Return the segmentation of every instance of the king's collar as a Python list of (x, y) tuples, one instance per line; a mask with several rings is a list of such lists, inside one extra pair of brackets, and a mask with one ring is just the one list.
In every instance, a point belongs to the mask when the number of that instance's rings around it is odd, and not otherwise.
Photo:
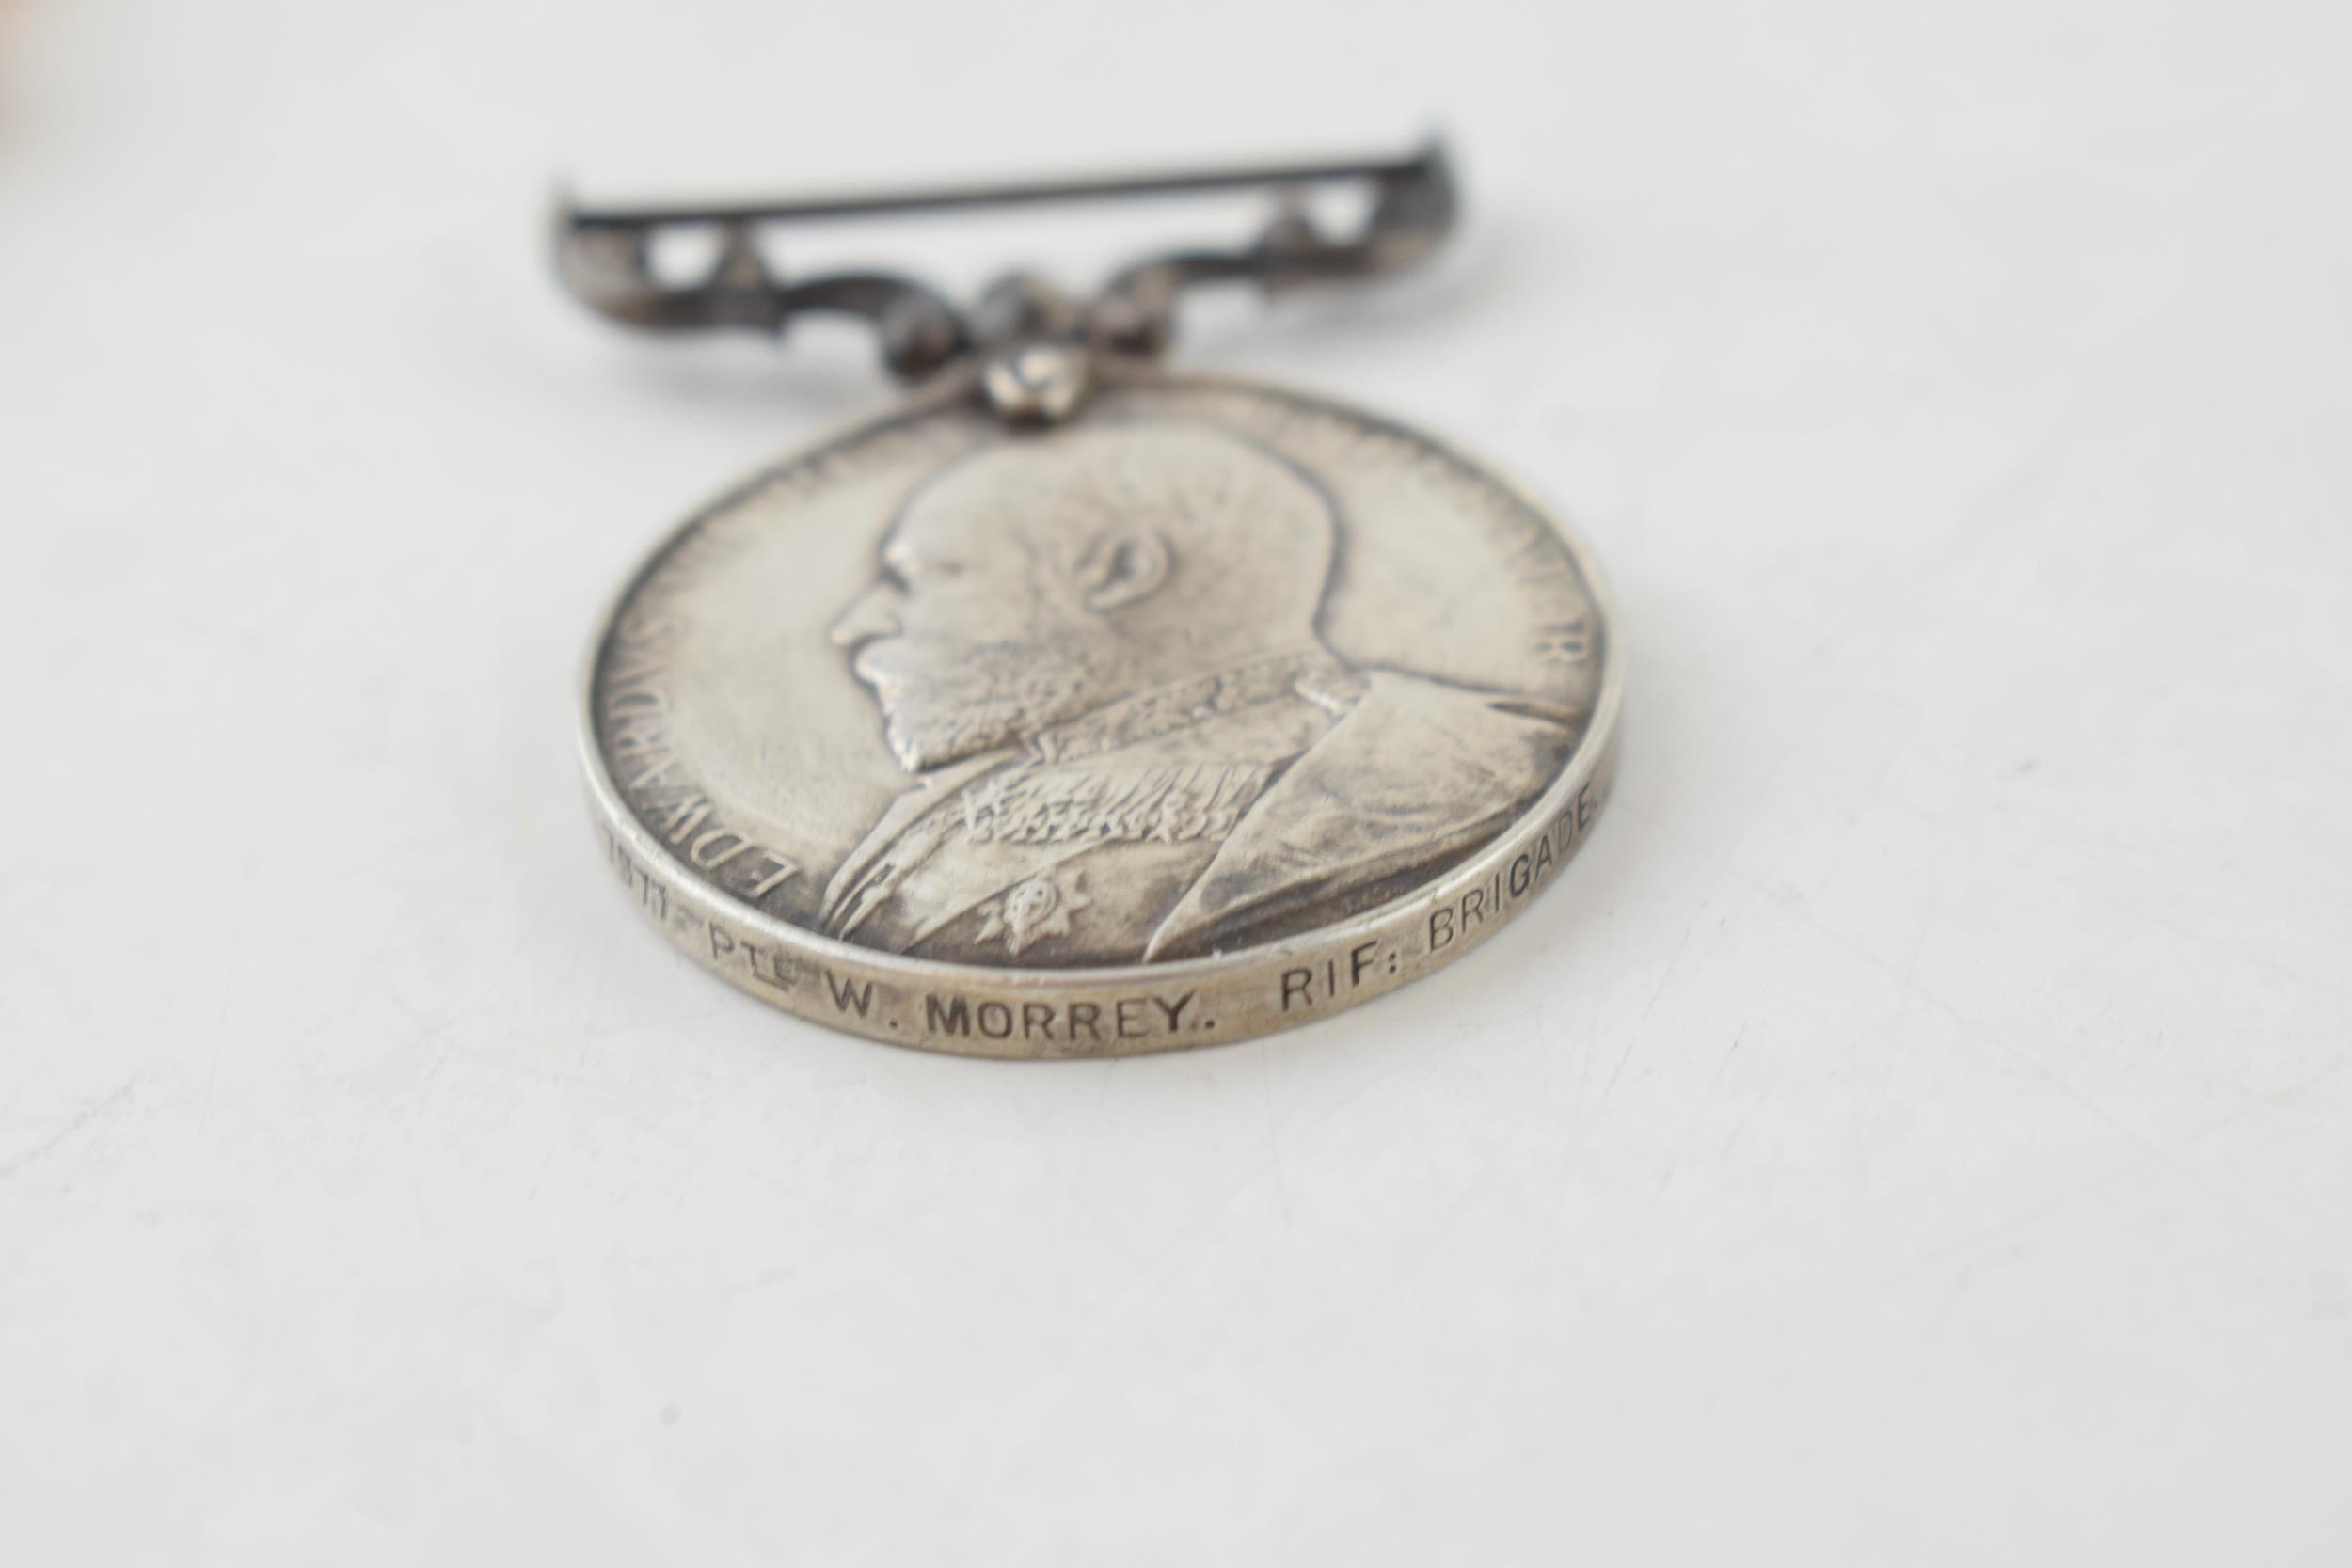
[(1317, 644), (1248, 661), (1211, 674), (1137, 693), (1037, 733), (1028, 743), (1037, 761), (1049, 765), (1074, 762), (1148, 741), (1233, 713), (1291, 696), (1302, 696), (1335, 713), (1344, 710), (1358, 689), (1358, 679), (1335, 655)]

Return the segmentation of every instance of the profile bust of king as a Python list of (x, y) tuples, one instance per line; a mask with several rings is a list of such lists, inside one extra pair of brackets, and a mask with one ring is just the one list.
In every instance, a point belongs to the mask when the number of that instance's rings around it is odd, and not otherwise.
[(823, 928), (856, 943), (930, 958), (1030, 967), (1082, 967), (1151, 961), (1237, 948), (1377, 906), (1467, 856), (1500, 832), (1554, 777), (1584, 716), (1553, 704), (1341, 659), (1317, 634), (1342, 523), (1324, 487), (1282, 456), (1205, 424), (1141, 423), (1074, 427), (1012, 437), (950, 463), (909, 496), (881, 546), (879, 578), (838, 617), (831, 635), (879, 705), (887, 746), (914, 781), (839, 865), (823, 896)]

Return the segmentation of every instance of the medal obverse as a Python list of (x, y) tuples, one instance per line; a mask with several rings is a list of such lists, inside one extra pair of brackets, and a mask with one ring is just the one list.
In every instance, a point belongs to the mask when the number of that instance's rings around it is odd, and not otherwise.
[(1526, 497), (1434, 439), (1311, 396), (1229, 380), (1190, 377), (1034, 330), (942, 370), (904, 404), (776, 465), (688, 521), (652, 555), (621, 595), (596, 642), (586, 680), (583, 742), (593, 797), (612, 869), (677, 946), (743, 990), (806, 1018), (880, 1040), (998, 1057), (1119, 1055), (1246, 1038), (1334, 1014), (1465, 954), (1550, 883), (1591, 830), (1609, 789), (1620, 689), (1606, 595), (1583, 550)]

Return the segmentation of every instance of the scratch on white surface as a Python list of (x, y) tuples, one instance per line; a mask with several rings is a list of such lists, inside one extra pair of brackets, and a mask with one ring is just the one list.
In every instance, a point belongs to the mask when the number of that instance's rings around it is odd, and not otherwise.
[(1967, 1015), (1945, 998), (1908, 976), (1820, 920), (1800, 904), (1794, 911), (1810, 926), (1937, 1009), (1970, 1037), (1981, 1041), (2155, 1156), (2178, 1166), (2167, 1148), (2142, 1130), (2122, 1119), (1990, 1026)]
[(1661, 999), (1690, 942), (1691, 935), (1700, 917), (1696, 915), (1684, 924), (1674, 949), (1641, 1013), (1629, 1030), (1626, 1044), (1603, 1085), (1599, 1100), (1605, 1101), (1615, 1086), (1631, 1055), (1641, 1042), (1648, 1021)]
[(72, 1138), (110, 1117), (129, 1102), (140, 1075), (135, 1073), (117, 1088), (84, 1109), (50, 1136), (6, 1164), (0, 1164), (0, 1180), (12, 1178)]
[(1718, 1154), (1727, 1154), (1760, 1109), (1776, 1099), (1776, 1091), (1768, 1089), (1751, 1101), (1726, 1133), (1718, 1149)]
[[(1858, 1185), (1863, 1194), (1868, 1194), (1875, 1167), (1880, 1133), (1896, 1063), (1892, 1053), (1875, 1053), (1871, 1074), (1870, 1097), (1862, 1130), (1862, 1156)], [(1924, 997), (1915, 976), (1925, 949), (1931, 921), (1923, 919), (1916, 923), (1909, 951), (1904, 959), (1900, 979), (1902, 1005), (1896, 1022), (1899, 1028), (1915, 1017), (1915, 1004)]]
[[(2352, 1000), (2352, 986), (2315, 975), (2298, 967), (2252, 952), (2197, 929), (2174, 922), (2159, 912), (2134, 908), (2133, 914), (2191, 944), (2238, 960), (2273, 975), (2289, 979), (2340, 999)], [(2347, 1038), (2347, 1046), (2352, 1048), (2352, 1038)]]
[(1684, 1133), (1677, 1142), (1675, 1150), (1653, 1191), (1652, 1205), (1663, 1196), (1677, 1170), (1702, 1118), (1733, 1058), (1745, 1037), (1745, 1025), (1734, 1035), (1692, 1111)]
[(68, 1011), (78, 1017), (86, 1015), (88, 1007), (67, 979), (64, 967), (40, 944), (27, 937), (12, 938), (10, 951), (18, 958), (30, 960), (31, 966)]
[(1871, 1289), (1882, 1290), (1899, 1286), (2012, 1232), (2041, 1221), (2081, 1196), (2122, 1180), (2156, 1163), (2183, 1173), (2203, 1190), (2212, 1190), (2200, 1172), (2178, 1158), (2178, 1152), (2246, 1117), (2285, 1103), (2320, 1083), (2352, 1069), (2352, 1063), (2339, 1064), (2198, 1129), (2169, 1147), (2142, 1138), (2138, 1154), (2026, 1204), (2000, 1219), (1877, 1281)]
[(2319, 1085), (2352, 1071), (2352, 1059), (2337, 1063), (2277, 1090), (2258, 1096), (2232, 1111), (2200, 1126), (2177, 1139), (2171, 1147), (2176, 1151), (2185, 1151), (2203, 1140), (2253, 1116), (2287, 1109), (2298, 1099)]

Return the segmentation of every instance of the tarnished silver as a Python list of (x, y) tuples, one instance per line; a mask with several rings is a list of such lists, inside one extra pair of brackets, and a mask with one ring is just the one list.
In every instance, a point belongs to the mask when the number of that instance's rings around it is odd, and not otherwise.
[(1237, 1039), (1331, 1013), (1467, 952), (1549, 881), (1587, 833), (1607, 792), (1619, 689), (1605, 595), (1586, 557), (1529, 499), (1436, 441), (1312, 398), (1109, 362), (1081, 420), (1015, 432), (951, 383), (774, 467), (692, 520), (656, 553), (617, 605), (599, 641), (586, 689), (588, 768), (615, 868), (673, 942), (732, 981), (795, 1012), (879, 1038), (992, 1055), (1103, 1054)]
[(1009, 344), (993, 353), (982, 368), (982, 390), (992, 408), (1008, 423), (1055, 423), (1073, 415), (1091, 387), (1091, 356), (1079, 345), (1048, 340)]
[[(1075, 334), (1114, 354), (1150, 357), (1164, 352), (1173, 334), (1176, 308), (1184, 293), (1209, 285), (1241, 282), (1272, 292), (1308, 284), (1377, 277), (1411, 266), (1449, 233), (1457, 209), (1453, 169), (1441, 144), (1433, 139), (1407, 156), (1132, 176), (1097, 177), (763, 202), (600, 207), (560, 201), (553, 232), (557, 275), (582, 304), (625, 325), (661, 332), (743, 328), (779, 334), (804, 314), (847, 314), (875, 325), (886, 367), (902, 380), (919, 381), (977, 350), (1012, 339)], [(1201, 247), (1156, 255), (1118, 271), (1085, 308), (1047, 330), (1028, 308), (1057, 298), (1022, 278), (992, 291), (967, 315), (931, 286), (894, 271), (865, 270), (790, 279), (775, 270), (762, 237), (806, 226), (936, 211), (1179, 196), (1250, 189), (1273, 192), (1282, 204), (1254, 241), (1235, 248)], [(1320, 231), (1299, 199), (1317, 188), (1354, 185), (1370, 190), (1369, 207), (1356, 232), (1334, 237)], [(665, 236), (716, 236), (716, 259), (700, 277), (675, 281), (660, 277), (655, 247)]]
[(1590, 831), (1612, 781), (1620, 681), (1607, 596), (1584, 550), (1528, 497), (1432, 437), (1309, 394), (1167, 372), (1106, 346), (1082, 311), (1036, 279), (1009, 278), (958, 325), (959, 351), (906, 402), (771, 467), (688, 521), (639, 570), (600, 630), (586, 676), (583, 750), (613, 868), (673, 942), (739, 987), (803, 1016), (882, 1040), (990, 1056), (1109, 1055), (1239, 1039), (1319, 1018), (1392, 989), (1475, 946), (1552, 880)]

